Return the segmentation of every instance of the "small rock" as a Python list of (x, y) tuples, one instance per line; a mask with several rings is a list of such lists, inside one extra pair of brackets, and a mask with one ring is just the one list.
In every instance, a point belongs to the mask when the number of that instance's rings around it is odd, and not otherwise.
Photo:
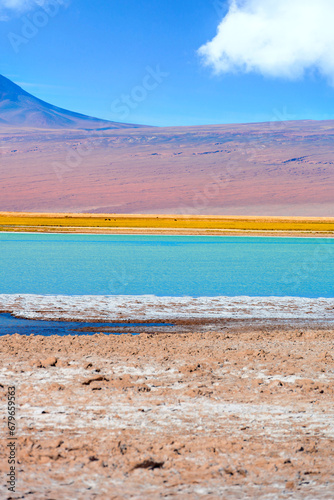
[(137, 390), (139, 391), (137, 392), (150, 392), (151, 390), (151, 388), (145, 384), (141, 384), (143, 385), (138, 386)]
[(34, 368), (42, 368), (42, 364), (40, 360), (34, 360), (29, 363), (31, 367), (32, 366)]
[(49, 441), (47, 447), (50, 448), (58, 448), (65, 442), (62, 440), (63, 439), (57, 438), (56, 439)]
[(242, 476), (245, 477), (247, 476), (248, 472), (246, 469), (237, 469), (237, 473)]
[(58, 358), (57, 363), (57, 367), (67, 367), (69, 366), (69, 362), (68, 361), (60, 360)]
[(90, 378), (85, 381), (82, 382), (82, 385), (87, 385), (87, 386), (94, 382), (105, 381), (109, 381), (106, 377), (99, 375), (98, 375)]
[(131, 470), (142, 469), (154, 470), (154, 469), (163, 467), (164, 463), (163, 461), (159, 462), (152, 459), (147, 459), (149, 460), (144, 460), (144, 461), (135, 465)]
[(234, 470), (229, 466), (225, 467), (224, 466), (223, 470), (225, 473), (226, 474), (232, 476), (234, 475)]
[(55, 357), (51, 357), (41, 362), (42, 367), (44, 368), (55, 367), (57, 364), (58, 359)]

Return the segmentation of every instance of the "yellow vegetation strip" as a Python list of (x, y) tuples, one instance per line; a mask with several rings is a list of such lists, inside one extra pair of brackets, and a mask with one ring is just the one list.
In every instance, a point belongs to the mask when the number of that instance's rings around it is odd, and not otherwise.
[(168, 230), (175, 231), (179, 230), (194, 231), (252, 231), (257, 232), (262, 231), (316, 233), (334, 234), (334, 218), (250, 217), (225, 217), (165, 215), (120, 215), (106, 214), (102, 215), (78, 214), (26, 214), (0, 213), (0, 230), (4, 231), (23, 230), (67, 230), (76, 232), (80, 229), (89, 230), (119, 230), (126, 229), (130, 231), (139, 230), (160, 230), (164, 232)]

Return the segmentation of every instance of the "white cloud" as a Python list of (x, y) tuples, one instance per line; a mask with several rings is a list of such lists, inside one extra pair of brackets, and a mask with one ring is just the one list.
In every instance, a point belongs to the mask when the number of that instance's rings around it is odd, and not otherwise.
[[(21, 13), (38, 8), (43, 7), (47, 8), (48, 4), (51, 8), (53, 6), (51, 5), (66, 6), (69, 0), (0, 0), (0, 13), (5, 10), (7, 14), (11, 12), (16, 13)], [(8, 15), (4, 16), (0, 16), (0, 21), (9, 20)]]
[(334, 0), (231, 0), (228, 13), (219, 25), (217, 35), (210, 41), (201, 47), (198, 52), (203, 58), (204, 63), (214, 68), (216, 73), (239, 72), (256, 72), (266, 76), (296, 79), (304, 75), (305, 71), (309, 69), (317, 69), (334, 83), (334, 31), (333, 27), (334, 11)]
[(6, 22), (11, 20), (11, 18), (19, 16), (31, 10), (39, 10), (42, 8), (50, 17), (54, 17), (58, 11), (60, 7), (68, 7), (70, 0), (0, 0), (0, 22)]
[(0, 3), (1, 7), (8, 9), (22, 11), (37, 7), (39, 3), (34, 0), (2, 0)]

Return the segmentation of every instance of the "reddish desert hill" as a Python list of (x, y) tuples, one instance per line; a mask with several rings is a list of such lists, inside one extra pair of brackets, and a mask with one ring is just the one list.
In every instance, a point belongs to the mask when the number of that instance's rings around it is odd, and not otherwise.
[[(0, 127), (0, 211), (123, 213), (165, 213), (239, 215), (334, 216), (334, 121), (302, 121), (253, 124), (163, 128), (126, 128), (122, 125), (109, 123), (107, 129), (89, 130), (72, 130), (63, 124), (57, 131), (51, 125), (47, 128), (38, 127), (33, 119), (29, 127), (13, 126), (13, 120), (4, 109), (14, 107), (17, 94), (13, 98), (7, 92), (7, 99), (0, 101), (0, 116), (12, 124)], [(68, 117), (68, 112), (51, 107), (50, 114), (55, 117), (61, 112)], [(86, 129), (92, 128), (91, 118), (82, 117)], [(27, 105), (33, 97), (24, 93), (24, 101)]]
[(15, 126), (45, 128), (57, 129), (61, 128), (74, 129), (84, 129), (121, 128), (138, 127), (135, 125), (124, 124), (102, 120), (66, 110), (47, 103), (33, 96), (5, 77), (0, 74), (0, 126)]

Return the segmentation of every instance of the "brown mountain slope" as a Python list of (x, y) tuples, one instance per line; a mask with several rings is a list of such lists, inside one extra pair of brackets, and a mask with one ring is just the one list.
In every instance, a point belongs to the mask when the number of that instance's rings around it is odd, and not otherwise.
[(158, 213), (317, 216), (334, 216), (334, 122), (300, 121), (296, 122), (196, 127), (147, 128), (93, 132), (57, 130), (0, 130), (0, 210), (7, 211), (122, 213)]

